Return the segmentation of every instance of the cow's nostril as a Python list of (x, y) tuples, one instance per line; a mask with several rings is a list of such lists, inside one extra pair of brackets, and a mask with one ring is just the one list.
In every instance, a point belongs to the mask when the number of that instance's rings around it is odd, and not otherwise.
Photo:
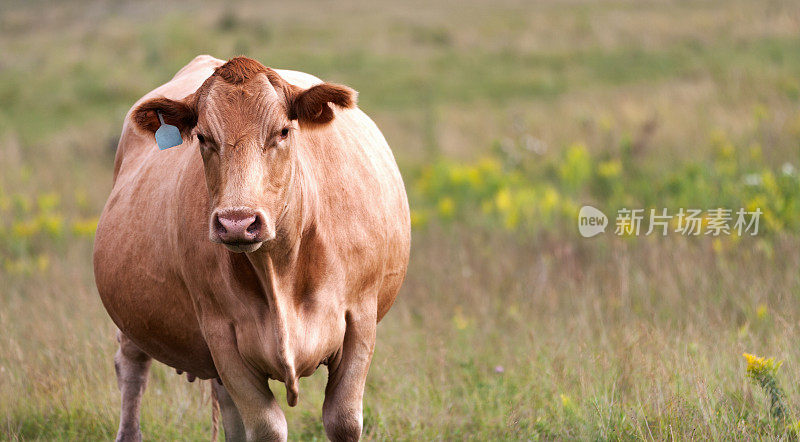
[(223, 224), (222, 224), (218, 215), (216, 215), (215, 214), (213, 223), (214, 227), (214, 230), (219, 234), (223, 234), (227, 233), (227, 231)]
[(263, 223), (260, 216), (255, 216), (255, 218), (253, 222), (247, 227), (247, 233), (257, 236), (260, 232), (262, 228)]

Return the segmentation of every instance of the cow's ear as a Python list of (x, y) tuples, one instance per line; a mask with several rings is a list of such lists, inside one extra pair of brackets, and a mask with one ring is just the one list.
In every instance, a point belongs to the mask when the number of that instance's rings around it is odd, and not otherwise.
[(151, 99), (140, 104), (132, 113), (132, 119), (135, 125), (140, 131), (151, 134), (156, 132), (161, 125), (158, 115), (160, 113), (165, 123), (176, 126), (184, 137), (188, 137), (197, 123), (197, 114), (191, 104), (193, 101), (191, 96), (183, 100), (178, 101), (162, 97)]
[(289, 119), (298, 120), (301, 125), (313, 126), (326, 124), (333, 120), (335, 116), (331, 104), (343, 108), (351, 108), (355, 106), (358, 92), (346, 86), (329, 83), (322, 83), (307, 89), (297, 91), (290, 100), (289, 109)]

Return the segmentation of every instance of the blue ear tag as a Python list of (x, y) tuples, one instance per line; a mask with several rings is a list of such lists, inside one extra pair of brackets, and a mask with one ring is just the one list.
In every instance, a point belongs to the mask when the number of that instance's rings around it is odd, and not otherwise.
[(161, 112), (157, 112), (161, 125), (155, 133), (155, 138), (160, 150), (164, 150), (182, 144), (182, 140), (179, 129), (173, 125), (165, 124)]

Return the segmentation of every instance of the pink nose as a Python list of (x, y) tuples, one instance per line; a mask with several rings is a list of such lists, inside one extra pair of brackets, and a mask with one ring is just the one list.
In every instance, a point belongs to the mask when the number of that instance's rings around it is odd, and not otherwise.
[(214, 232), (219, 239), (225, 243), (250, 243), (263, 241), (264, 222), (263, 215), (257, 211), (236, 209), (238, 210), (222, 211), (215, 213), (213, 220)]

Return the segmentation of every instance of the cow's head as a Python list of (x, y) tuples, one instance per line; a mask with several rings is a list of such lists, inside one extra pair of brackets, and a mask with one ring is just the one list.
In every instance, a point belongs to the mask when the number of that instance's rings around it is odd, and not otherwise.
[(166, 123), (177, 126), (185, 140), (192, 137), (197, 139), (203, 161), (211, 208), (209, 227), (211, 240), (221, 243), (234, 252), (251, 252), (276, 237), (276, 226), (286, 209), (294, 179), (297, 132), (329, 123), (335, 117), (331, 105), (348, 108), (355, 105), (356, 92), (348, 87), (329, 83), (318, 84), (308, 89), (302, 89), (288, 83), (274, 71), (249, 58), (236, 57), (217, 69), (195, 93), (179, 101), (157, 97), (142, 103), (133, 112), (133, 121), (140, 130), (152, 135), (159, 127), (159, 111)]

